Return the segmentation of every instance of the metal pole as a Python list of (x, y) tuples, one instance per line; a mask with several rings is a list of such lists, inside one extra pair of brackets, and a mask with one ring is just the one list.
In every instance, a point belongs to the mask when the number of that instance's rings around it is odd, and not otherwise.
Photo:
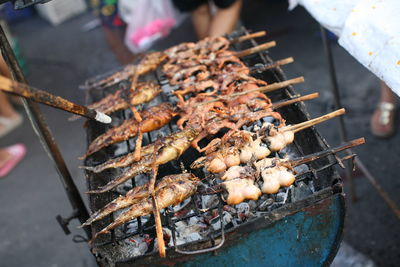
[[(40, 109), (37, 103), (31, 101), (23, 98), (23, 105), (34, 130), (48, 155), (53, 161), (58, 172), (59, 173), (61, 182), (65, 190), (72, 207), (80, 222), (83, 223), (89, 218), (88, 212), (80, 195), (57, 145)], [(19, 82), (27, 84), (27, 82), (19, 66), (14, 53), (7, 39), (2, 27), (0, 25), (0, 49), (4, 59), (10, 70), (14, 79)], [(85, 227), (84, 229), (88, 238), (91, 238), (91, 233), (88, 227)]]
[[(336, 74), (332, 53), (331, 46), (327, 37), (327, 31), (320, 25), (322, 40), (326, 57), (328, 61), (328, 67), (330, 75), (331, 84), (331, 88), (334, 98), (335, 109), (339, 109), (342, 108)], [(345, 168), (346, 175), (349, 181), (349, 188), (351, 197), (353, 201), (357, 200), (352, 169), (350, 163), (346, 163), (346, 170)], [(343, 116), (339, 116), (339, 126), (340, 134), (342, 142), (346, 142), (348, 140), (347, 131)]]

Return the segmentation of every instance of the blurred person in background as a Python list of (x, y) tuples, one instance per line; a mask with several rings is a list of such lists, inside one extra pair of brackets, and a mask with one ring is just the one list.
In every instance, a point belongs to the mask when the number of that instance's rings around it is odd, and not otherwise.
[(91, 0), (91, 6), (94, 10), (94, 12), (99, 18), (101, 22), (102, 28), (107, 42), (119, 62), (124, 65), (130, 63), (134, 60), (135, 56), (126, 46), (124, 43), (124, 37), (126, 29), (126, 24), (121, 18), (118, 12), (118, 0)]
[(396, 97), (392, 90), (381, 80), (380, 96), (380, 100), (371, 118), (370, 124), (372, 133), (376, 136), (382, 138), (386, 138), (392, 136), (395, 132), (395, 123), (396, 101)]
[(234, 31), (239, 19), (242, 2), (242, 0), (211, 0), (217, 9), (213, 15), (209, 0), (172, 0), (175, 6), (182, 12), (191, 12), (192, 20), (198, 39), (202, 39), (206, 37), (217, 37)]
[[(23, 118), (13, 107), (10, 103), (8, 98), (4, 93), (0, 92), (0, 137), (4, 137), (15, 129), (22, 124)], [(25, 145), (21, 144), (15, 144), (7, 147), (0, 148), (0, 178), (5, 177), (24, 157), (26, 153), (26, 149)], [(12, 77), (11, 76), (7, 67), (2, 57), (0, 56), (0, 74), (9, 78)]]

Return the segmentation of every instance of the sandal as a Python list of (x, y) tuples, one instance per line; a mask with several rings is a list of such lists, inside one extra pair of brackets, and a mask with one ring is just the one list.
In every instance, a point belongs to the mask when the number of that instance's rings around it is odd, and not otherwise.
[(0, 127), (0, 138), (5, 136), (12, 131), (22, 124), (23, 120), (23, 117), (19, 114), (14, 118), (0, 117), (0, 123), (2, 127)]
[(4, 148), (4, 150), (6, 150), (10, 156), (0, 167), (0, 178), (4, 177), (23, 159), (26, 154), (26, 149), (25, 145), (21, 144), (17, 144)]
[(372, 132), (376, 137), (385, 138), (389, 137), (394, 134), (395, 130), (395, 122), (394, 124), (395, 116), (395, 112), (396, 108), (395, 104), (388, 102), (381, 102), (377, 107), (371, 119), (371, 130)]

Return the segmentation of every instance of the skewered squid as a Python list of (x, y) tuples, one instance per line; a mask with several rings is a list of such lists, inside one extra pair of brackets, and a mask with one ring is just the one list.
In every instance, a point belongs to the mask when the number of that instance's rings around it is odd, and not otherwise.
[[(99, 136), (90, 144), (84, 158), (98, 151), (103, 148), (115, 143), (127, 140), (138, 135), (138, 138), (141, 142), (142, 134), (144, 133), (153, 131), (159, 129), (169, 123), (176, 113), (170, 104), (166, 103), (162, 103), (162, 104), (152, 107), (140, 113), (141, 121), (139, 122), (134, 118), (129, 119), (124, 121), (121, 125), (110, 129), (105, 133)], [(141, 149), (141, 146), (136, 146), (136, 149)]]

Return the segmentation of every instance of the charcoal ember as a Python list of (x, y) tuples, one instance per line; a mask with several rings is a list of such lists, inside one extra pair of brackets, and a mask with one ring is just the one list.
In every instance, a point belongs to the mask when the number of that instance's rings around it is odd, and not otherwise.
[(235, 206), (236, 210), (237, 208), (237, 216), (240, 221), (244, 221), (248, 218), (253, 216), (255, 215), (251, 212), (251, 208), (249, 204), (250, 203), (243, 202)]
[(277, 193), (275, 200), (276, 202), (284, 204), (285, 203), (286, 203), (288, 196), (288, 191), (283, 191), (285, 192), (281, 192)]
[(265, 211), (268, 207), (274, 203), (274, 200), (272, 198), (268, 198), (264, 200), (263, 200), (259, 206), (258, 209), (262, 211)]
[(191, 242), (196, 241), (202, 239), (202, 237), (199, 233), (203, 230), (201, 225), (199, 224), (189, 224), (184, 221), (180, 221), (176, 223), (175, 222), (176, 233), (177, 231), (176, 237), (176, 241), (177, 245), (184, 244), (188, 242)]
[(223, 208), (223, 210), (228, 212), (232, 214), (236, 214), (237, 213), (236, 209), (229, 205), (224, 205)]
[[(133, 233), (137, 231), (138, 231), (138, 220), (136, 219), (131, 221), (126, 224), (126, 233), (128, 234)], [(144, 216), (140, 217), (140, 218), (142, 225), (148, 222), (150, 217), (150, 215), (146, 216)]]
[(123, 249), (127, 251), (125, 252), (134, 257), (143, 255), (148, 251), (149, 247), (148, 241), (146, 237), (143, 237), (139, 235), (138, 235), (131, 237), (124, 240), (124, 246), (121, 246), (122, 250)]
[(149, 175), (147, 174), (140, 174), (135, 177), (135, 182), (136, 186), (140, 186), (145, 184), (149, 182)]
[(281, 207), (282, 206), (284, 205), (280, 203), (274, 203), (268, 207), (268, 211), (271, 211)]
[(309, 167), (305, 164), (301, 164), (301, 165), (294, 167), (295, 172), (299, 173), (303, 173), (309, 171)]
[(313, 194), (313, 190), (305, 183), (302, 181), (300, 181), (297, 185), (296, 187), (292, 187), (291, 190), (291, 192), (292, 198), (294, 202), (297, 201), (304, 199), (310, 195)]
[(202, 196), (202, 208), (205, 209), (214, 207), (218, 205), (219, 201), (219, 199), (217, 195), (204, 195), (206, 196)]

